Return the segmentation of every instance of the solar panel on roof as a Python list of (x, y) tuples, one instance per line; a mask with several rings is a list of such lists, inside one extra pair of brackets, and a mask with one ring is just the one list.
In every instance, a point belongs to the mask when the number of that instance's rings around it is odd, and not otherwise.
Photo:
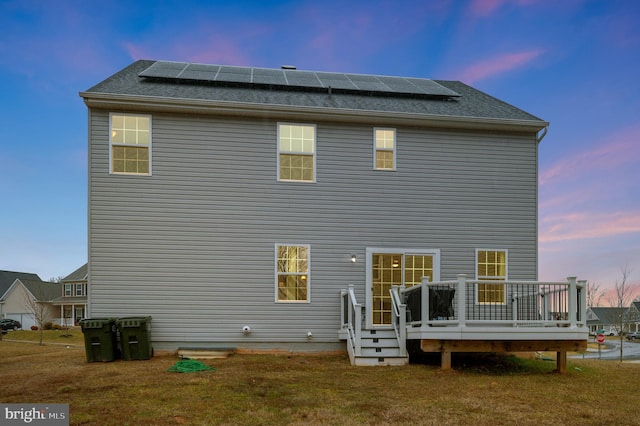
[(368, 91), (388, 93), (453, 97), (459, 97), (459, 94), (429, 79), (382, 76), (323, 72), (303, 71), (291, 69), (275, 69), (186, 63), (180, 62), (157, 61), (138, 75), (142, 77), (149, 77), (216, 82), (224, 82), (291, 87), (326, 88), (330, 87), (334, 89), (357, 91)]
[(176, 78), (181, 71), (188, 65), (184, 63), (170, 62), (156, 62), (148, 68), (141, 73), (140, 76), (151, 77)]
[(422, 93), (429, 94), (447, 96), (452, 96), (457, 97), (461, 95), (431, 80), (427, 79), (410, 78), (406, 78), (406, 80), (417, 87), (418, 89), (422, 90)]
[(345, 79), (339, 80), (341, 79), (328, 79), (323, 76), (319, 76), (321, 82), (324, 87), (331, 87), (335, 89), (353, 90), (357, 90), (357, 87), (350, 82), (349, 80)]
[(253, 73), (253, 83), (257, 84), (280, 85), (286, 85), (286, 80), (284, 74), (282, 70), (270, 69), (254, 68)]

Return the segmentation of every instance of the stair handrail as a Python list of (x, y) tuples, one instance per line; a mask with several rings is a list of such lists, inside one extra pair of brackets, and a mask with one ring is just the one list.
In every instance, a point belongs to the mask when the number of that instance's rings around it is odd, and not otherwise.
[(350, 284), (347, 290), (341, 290), (341, 327), (347, 330), (348, 334), (348, 347), (350, 351), (353, 351), (353, 356), (361, 356), (362, 320), (362, 304), (358, 303), (355, 294), (354, 285)]
[(401, 300), (400, 291), (401, 286), (393, 285), (389, 291), (390, 292), (392, 308), (392, 325), (395, 332), (400, 350), (400, 355), (405, 356), (407, 355), (407, 349), (406, 345), (407, 337), (406, 314), (406, 304)]

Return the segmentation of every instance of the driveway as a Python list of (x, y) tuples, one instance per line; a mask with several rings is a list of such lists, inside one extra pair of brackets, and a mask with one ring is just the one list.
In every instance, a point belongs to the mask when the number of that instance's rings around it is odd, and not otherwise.
[[(619, 349), (620, 343), (619, 339), (608, 338), (606, 344), (602, 346), (600, 351), (591, 349), (584, 354), (571, 356), (571, 358), (591, 359), (614, 360), (619, 360), (620, 356), (620, 351)], [(634, 360), (640, 360), (640, 342), (630, 342), (625, 340), (623, 343), (623, 360), (627, 361)]]

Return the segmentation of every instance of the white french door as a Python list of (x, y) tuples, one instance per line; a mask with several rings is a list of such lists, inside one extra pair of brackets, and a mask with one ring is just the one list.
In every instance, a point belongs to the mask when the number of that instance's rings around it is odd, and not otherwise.
[(423, 275), (429, 277), (430, 281), (439, 281), (439, 271), (440, 255), (439, 250), (433, 249), (418, 250), (411, 249), (368, 248), (366, 252), (367, 272), (367, 297), (366, 318), (367, 324), (372, 327), (384, 327), (390, 325), (392, 311), (391, 300), (389, 291), (393, 285), (410, 287), (421, 283)]

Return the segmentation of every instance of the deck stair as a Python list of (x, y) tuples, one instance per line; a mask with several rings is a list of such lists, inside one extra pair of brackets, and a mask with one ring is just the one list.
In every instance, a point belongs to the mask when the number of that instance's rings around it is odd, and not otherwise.
[(393, 329), (363, 329), (361, 339), (361, 353), (358, 355), (354, 354), (351, 360), (352, 364), (358, 366), (392, 366), (407, 365), (409, 356), (403, 355), (398, 343), (397, 337)]

